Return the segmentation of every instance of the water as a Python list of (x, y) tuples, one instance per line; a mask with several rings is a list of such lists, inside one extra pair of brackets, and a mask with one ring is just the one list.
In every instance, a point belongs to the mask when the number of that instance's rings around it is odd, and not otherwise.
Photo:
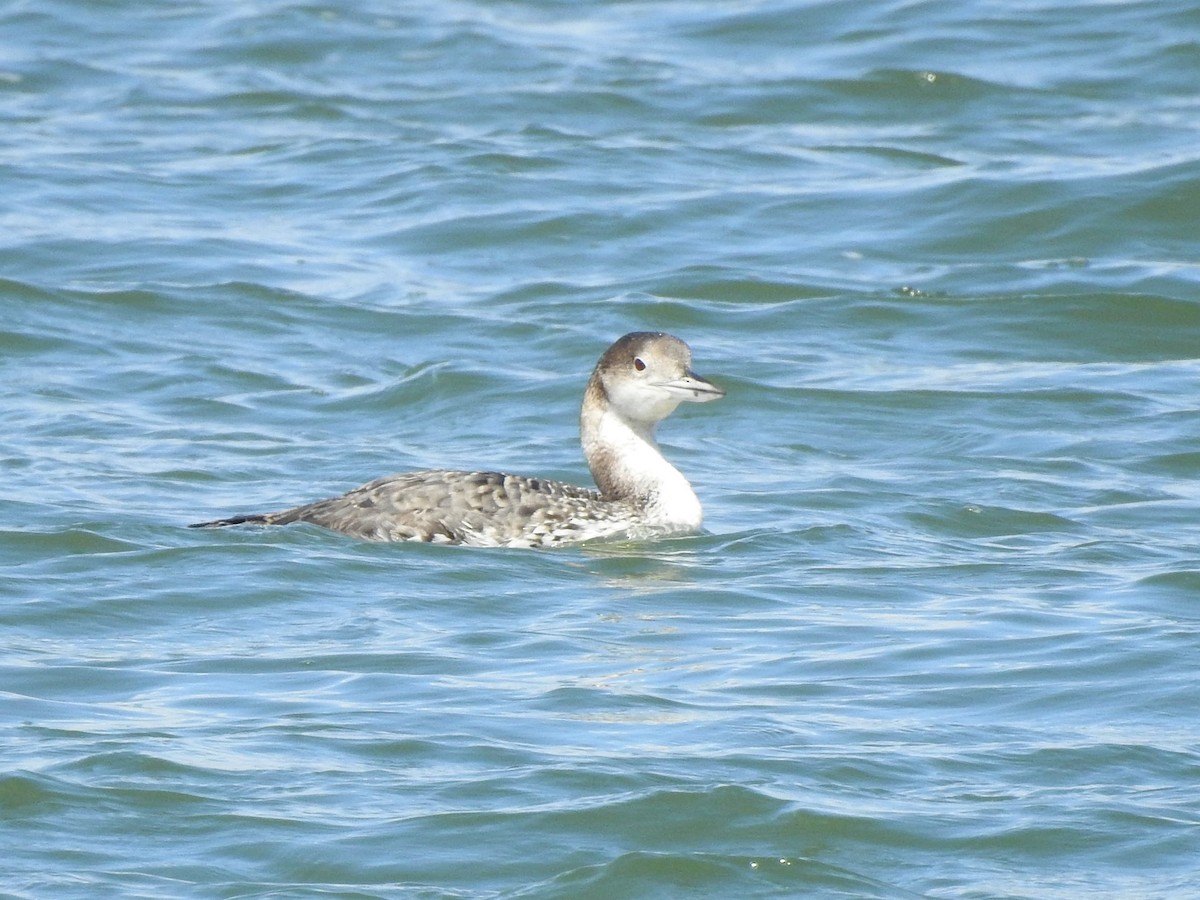
[[(1200, 17), (1191, 3), (448, 3), (414, 5), (49, 2), (0, 9), (0, 447), (5, 489), (0, 502), (0, 868), (6, 897), (1162, 897), (1195, 895), (1198, 859), (1200, 510), (1200, 289), (1195, 215), (1200, 208)], [(584, 481), (574, 415), (590, 365), (615, 336), (646, 327), (679, 333), (728, 398), (677, 412), (661, 433), (706, 505), (708, 533), (664, 542), (544, 552), (360, 544), (313, 528), (189, 532), (186, 522), (291, 505), (411, 467), (480, 465)]]

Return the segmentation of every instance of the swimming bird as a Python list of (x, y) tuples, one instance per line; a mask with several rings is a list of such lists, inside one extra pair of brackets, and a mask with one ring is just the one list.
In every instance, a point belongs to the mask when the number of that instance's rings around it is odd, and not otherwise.
[(683, 402), (706, 402), (723, 397), (726, 392), (691, 370), (691, 350), (681, 339), (661, 332), (633, 332), (618, 339), (601, 356), (587, 384), (580, 414), (581, 443), (596, 489), (549, 479), (485, 471), (425, 470), (389, 476), (372, 481), (342, 495), (277, 512), (239, 516), (191, 525), (196, 528), (249, 524), (274, 526), (304, 521), (361, 539), (380, 541), (418, 541), (482, 546), (549, 547), (602, 538), (640, 539), (698, 530), (702, 521), (702, 507), (688, 480), (663, 455), (655, 440), (655, 426)]

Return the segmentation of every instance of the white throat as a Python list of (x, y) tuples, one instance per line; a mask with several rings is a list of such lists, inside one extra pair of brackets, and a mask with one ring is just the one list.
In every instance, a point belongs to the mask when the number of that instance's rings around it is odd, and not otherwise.
[(653, 425), (630, 421), (605, 402), (597, 409), (584, 407), (582, 438), (584, 452), (596, 483), (606, 498), (628, 500), (642, 508), (646, 524), (688, 530), (698, 529), (702, 521), (702, 507), (689, 482), (662, 454), (654, 438)]

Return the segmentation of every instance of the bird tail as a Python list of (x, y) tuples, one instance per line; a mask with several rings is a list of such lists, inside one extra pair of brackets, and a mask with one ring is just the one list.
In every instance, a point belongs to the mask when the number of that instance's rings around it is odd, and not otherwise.
[(275, 519), (271, 514), (255, 514), (251, 515), (243, 515), (210, 521), (190, 524), (186, 527), (193, 528), (212, 528), (247, 524), (268, 525), (273, 523)]

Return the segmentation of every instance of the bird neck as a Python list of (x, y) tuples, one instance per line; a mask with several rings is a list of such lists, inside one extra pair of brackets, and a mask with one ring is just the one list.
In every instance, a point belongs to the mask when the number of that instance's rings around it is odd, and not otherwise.
[(605, 499), (630, 501), (654, 522), (686, 528), (699, 528), (702, 514), (699, 501), (687, 480), (663, 455), (654, 437), (655, 423), (638, 422), (622, 414), (610, 401), (598, 376), (594, 375), (589, 383), (581, 413), (581, 439), (585, 456), (596, 484)]

